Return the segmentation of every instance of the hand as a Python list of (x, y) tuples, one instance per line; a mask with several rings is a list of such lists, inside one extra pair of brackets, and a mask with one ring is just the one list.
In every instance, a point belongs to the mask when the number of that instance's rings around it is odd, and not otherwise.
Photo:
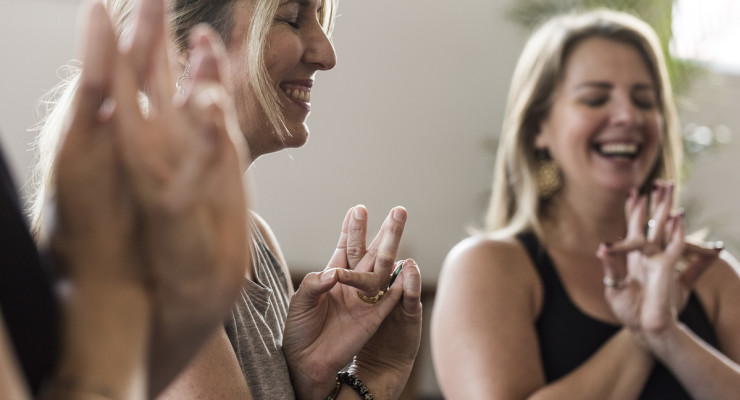
[[(376, 304), (369, 304), (358, 297), (358, 293), (371, 297), (386, 289), (389, 283), (406, 218), (406, 211), (400, 207), (394, 208), (386, 219), (378, 234), (369, 247), (365, 248), (365, 237), (367, 229), (367, 212), (362, 205), (349, 210), (344, 220), (337, 249), (324, 272), (308, 274), (291, 301), (283, 341), (283, 349), (290, 370), (294, 388), (299, 398), (315, 398), (327, 395), (332, 389), (336, 373), (347, 365), (373, 335), (384, 320), (393, 310), (403, 294), (398, 280)], [(412, 287), (412, 278), (406, 281)]]
[[(393, 285), (403, 290), (402, 299), (396, 305), (391, 313), (383, 322), (373, 337), (369, 340), (356, 357), (350, 371), (364, 382), (372, 391), (376, 398), (383, 398), (394, 399), (399, 397), (410, 375), (420, 344), (422, 328), (421, 275), (417, 264), (412, 260), (405, 260), (400, 276)], [(373, 380), (373, 377), (382, 377), (378, 380)]]
[[(233, 305), (250, 264), (245, 191), (241, 176), (246, 145), (238, 126), (232, 98), (227, 90), (228, 64), (219, 37), (206, 26), (197, 27), (191, 37), (190, 60), (190, 85), (180, 93), (176, 93), (167, 46), (164, 3), (160, 0), (148, 0), (141, 3), (131, 44), (123, 50), (122, 57), (131, 65), (119, 79), (117, 109), (125, 118), (117, 119), (122, 162), (139, 214), (138, 226), (143, 238), (141, 257), (150, 270), (155, 311), (151, 369), (161, 376), (152, 383), (156, 391), (164, 381), (168, 381), (221, 321)], [(136, 88), (146, 88), (148, 103), (146, 116), (140, 111)]]
[(57, 207), (50, 231), (51, 254), (59, 264), (68, 284), (61, 286), (60, 294), (64, 320), (61, 344), (62, 352), (53, 378), (47, 385), (43, 394), (49, 398), (60, 398), (60, 392), (104, 392), (109, 396), (117, 398), (144, 397), (146, 383), (146, 360), (151, 314), (151, 304), (148, 291), (148, 273), (138, 261), (134, 236), (135, 204), (126, 186), (125, 175), (120, 166), (117, 137), (119, 133), (117, 123), (121, 115), (111, 108), (111, 99), (116, 98), (116, 88), (121, 66), (112, 24), (103, 6), (97, 3), (90, 7), (82, 46), (84, 64), (71, 110), (72, 120), (62, 135), (59, 151), (55, 159), (56, 173), (53, 183), (54, 192), (51, 207)]
[(718, 252), (695, 245), (687, 246), (684, 241), (683, 212), (671, 213), (670, 208), (673, 201), (673, 185), (657, 183), (651, 199), (651, 210), (652, 218), (646, 234), (643, 229), (646, 222), (647, 198), (633, 192), (626, 204), (626, 212), (628, 219), (628, 231), (626, 239), (611, 246), (601, 245), (597, 254), (603, 264), (606, 284), (605, 296), (616, 316), (646, 344), (646, 339), (674, 326), (677, 322), (677, 315), (684, 308), (694, 284), (710, 264), (717, 258)]
[(97, 6), (91, 10), (82, 48), (84, 64), (72, 108), (72, 120), (63, 133), (60, 148), (55, 160), (56, 168), (52, 197), (48, 205), (56, 210), (49, 221), (50, 243), (52, 251), (64, 274), (75, 282), (109, 283), (113, 286), (128, 284), (140, 286), (145, 279), (145, 272), (136, 261), (133, 245), (134, 206), (118, 161), (115, 114), (103, 107), (114, 91), (118, 58), (115, 38), (108, 15)]

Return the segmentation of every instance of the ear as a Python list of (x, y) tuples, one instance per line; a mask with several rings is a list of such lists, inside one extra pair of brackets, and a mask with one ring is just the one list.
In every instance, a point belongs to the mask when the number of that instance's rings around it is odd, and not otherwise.
[(535, 149), (542, 150), (540, 149), (545, 149), (549, 148), (549, 136), (546, 129), (542, 129), (545, 127), (541, 127), (540, 131), (535, 135), (534, 144)]

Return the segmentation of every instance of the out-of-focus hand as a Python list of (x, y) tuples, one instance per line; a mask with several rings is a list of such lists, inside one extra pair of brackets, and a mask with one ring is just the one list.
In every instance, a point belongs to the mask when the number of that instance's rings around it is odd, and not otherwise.
[[(165, 9), (162, 0), (146, 0), (141, 3), (131, 44), (125, 47), (122, 55), (132, 67), (117, 86), (122, 98), (117, 103), (118, 112), (128, 117), (118, 120), (122, 164), (137, 208), (142, 260), (149, 269), (152, 285), (155, 316), (152, 343), (152, 371), (156, 374), (152, 383), (154, 393), (176, 373), (182, 363), (194, 354), (215, 326), (221, 322), (233, 304), (250, 266), (247, 207), (242, 173), (245, 169), (246, 144), (238, 125), (232, 98), (227, 89), (228, 65), (223, 46), (217, 34), (205, 26), (196, 27), (191, 36), (189, 56), (190, 77), (181, 92), (176, 92), (172, 63), (168, 54), (165, 26)], [(138, 87), (145, 89), (148, 101), (146, 113), (142, 113), (136, 99)]]
[[(626, 239), (610, 246), (603, 245), (599, 248), (598, 255), (604, 267), (605, 281), (605, 296), (616, 316), (641, 339), (646, 346), (649, 339), (674, 326), (677, 322), (677, 316), (686, 304), (691, 290), (703, 272), (718, 258), (718, 249), (686, 244), (684, 240), (683, 212), (670, 212), (673, 199), (673, 184), (656, 183), (656, 187), (651, 196), (651, 220), (647, 221), (647, 198), (633, 193), (627, 201), (626, 210), (628, 221), (628, 233)], [(648, 230), (643, 230), (647, 223)]]
[[(344, 220), (338, 246), (326, 269), (320, 273), (308, 274), (291, 301), (283, 342), (284, 353), (290, 370), (294, 388), (299, 398), (315, 398), (327, 395), (332, 390), (336, 373), (350, 362), (376, 332), (381, 324), (394, 309), (403, 295), (400, 279), (386, 292), (406, 219), (406, 211), (400, 207), (392, 209), (371, 245), (366, 248), (367, 211), (362, 205), (350, 210)], [(362, 300), (359, 294), (369, 297), (376, 296), (382, 289), (385, 293), (375, 305)]]
[(56, 169), (49, 206), (55, 209), (47, 223), (52, 256), (61, 270), (65, 282), (60, 291), (64, 322), (61, 343), (61, 355), (54, 378), (44, 391), (45, 398), (62, 398), (74, 393), (104, 394), (117, 398), (142, 398), (146, 390), (146, 360), (151, 314), (148, 272), (139, 261), (135, 238), (135, 203), (127, 187), (125, 174), (121, 168), (118, 147), (118, 120), (122, 117), (113, 106), (121, 65), (112, 24), (103, 6), (98, 3), (90, 7), (85, 24), (82, 49), (84, 63), (71, 112), (72, 120), (65, 129), (55, 161)]

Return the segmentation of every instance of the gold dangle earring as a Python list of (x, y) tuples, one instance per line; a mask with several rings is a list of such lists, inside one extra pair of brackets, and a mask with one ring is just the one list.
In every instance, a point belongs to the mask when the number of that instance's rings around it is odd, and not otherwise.
[(537, 162), (536, 181), (537, 189), (539, 198), (545, 200), (551, 198), (562, 186), (562, 180), (559, 168), (550, 155), (548, 149), (535, 149), (535, 157)]

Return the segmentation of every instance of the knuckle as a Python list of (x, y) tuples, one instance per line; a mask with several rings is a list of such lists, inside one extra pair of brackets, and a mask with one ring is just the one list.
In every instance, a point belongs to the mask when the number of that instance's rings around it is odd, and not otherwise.
[(395, 257), (393, 253), (382, 251), (384, 252), (378, 252), (376, 260), (379, 263), (383, 265), (388, 265), (393, 264), (395, 260)]
[(364, 254), (365, 253), (361, 247), (353, 245), (351, 245), (346, 248), (347, 257), (351, 259), (361, 259)]

